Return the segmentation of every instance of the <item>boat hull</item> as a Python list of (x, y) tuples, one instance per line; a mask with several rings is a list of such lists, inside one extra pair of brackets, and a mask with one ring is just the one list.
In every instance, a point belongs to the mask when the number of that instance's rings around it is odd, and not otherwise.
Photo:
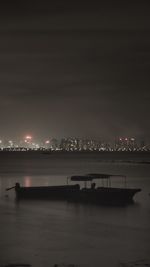
[(71, 186), (67, 185), (68, 186), (60, 186), (38, 187), (23, 187), (17, 186), (15, 187), (16, 195), (17, 199), (43, 199), (60, 200), (64, 200), (76, 202), (94, 203), (101, 204), (113, 204), (118, 205), (127, 204), (133, 202), (133, 198), (136, 193), (141, 191), (141, 189), (118, 188), (111, 188), (101, 187), (94, 189), (88, 189), (86, 188), (80, 189), (79, 185), (75, 185)]
[(137, 189), (121, 188), (109, 188), (101, 187), (94, 190), (88, 190), (90, 191), (84, 190), (82, 191), (80, 197), (81, 200), (86, 200), (86, 202), (90, 202), (99, 204), (122, 205), (126, 204), (131, 203), (133, 202), (133, 198), (135, 194), (141, 191), (141, 189)]

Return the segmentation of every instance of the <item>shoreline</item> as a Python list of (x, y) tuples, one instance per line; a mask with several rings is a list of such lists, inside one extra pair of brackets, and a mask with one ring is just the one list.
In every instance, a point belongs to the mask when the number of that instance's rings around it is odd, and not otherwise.
[(150, 151), (72, 151), (60, 150), (56, 151), (48, 150), (11, 150), (3, 149), (5, 150), (0, 150), (0, 152), (1, 154), (6, 153), (31, 153), (48, 154), (64, 154), (62, 153), (67, 154), (133, 154), (131, 155), (138, 154), (150, 154)]

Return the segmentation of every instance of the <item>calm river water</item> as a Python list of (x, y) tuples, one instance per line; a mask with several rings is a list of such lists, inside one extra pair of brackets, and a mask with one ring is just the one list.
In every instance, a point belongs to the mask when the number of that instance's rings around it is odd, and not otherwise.
[[(0, 267), (13, 264), (41, 267), (67, 266), (92, 267), (115, 267), (150, 266), (150, 168), (150, 164), (146, 163), (150, 161), (150, 155), (147, 153), (86, 153), (79, 154), (67, 153), (55, 153), (49, 154), (21, 152), (14, 153), (0, 152)], [(128, 186), (141, 188), (142, 192), (138, 193), (135, 197), (135, 203), (126, 207), (108, 207), (80, 204), (69, 203), (66, 201), (32, 201), (25, 201), (16, 202), (14, 190), (5, 192), (5, 188), (13, 186), (17, 182), (24, 186), (39, 185), (48, 185), (65, 184), (68, 176), (72, 175), (85, 174), (92, 172), (96, 172), (127, 175)], [(120, 186), (120, 180), (114, 179), (111, 184), (115, 186)]]

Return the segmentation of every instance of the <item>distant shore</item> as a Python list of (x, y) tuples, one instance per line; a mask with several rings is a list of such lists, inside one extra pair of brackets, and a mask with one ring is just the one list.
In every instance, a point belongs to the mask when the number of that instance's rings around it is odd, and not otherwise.
[(97, 154), (150, 154), (150, 150), (146, 151), (96, 151), (98, 150), (92, 151), (86, 150), (78, 151), (74, 151), (58, 150), (31, 150), (33, 149), (25, 150), (12, 150), (2, 149), (4, 150), (0, 150), (0, 153), (33, 153), (48, 154), (52, 154), (57, 153), (57, 154), (61, 153), (72, 154), (94, 154), (92, 153)]

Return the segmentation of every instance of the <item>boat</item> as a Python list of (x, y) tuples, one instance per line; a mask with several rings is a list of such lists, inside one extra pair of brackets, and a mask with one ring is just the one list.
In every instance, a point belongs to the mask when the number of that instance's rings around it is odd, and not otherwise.
[[(76, 202), (81, 202), (88, 203), (118, 205), (127, 204), (133, 202), (133, 198), (135, 194), (142, 190), (139, 188), (126, 188), (126, 177), (122, 176), (125, 181), (124, 187), (119, 188), (111, 186), (111, 177), (118, 176), (120, 177), (121, 175), (100, 174), (96, 173), (92, 173), (87, 175), (73, 176), (67, 178), (67, 185), (53, 186), (49, 186), (27, 187), (23, 187), (18, 183), (14, 186), (5, 190), (9, 190), (15, 188), (16, 195), (17, 199), (43, 199), (64, 200)], [(97, 179), (101, 179), (102, 183), (103, 183), (101, 187), (96, 187), (96, 183), (92, 181)], [(82, 187), (78, 184), (71, 185), (68, 183), (73, 182), (84, 182), (84, 186)], [(104, 179), (106, 182), (104, 185)], [(90, 182), (90, 187), (89, 185)]]

